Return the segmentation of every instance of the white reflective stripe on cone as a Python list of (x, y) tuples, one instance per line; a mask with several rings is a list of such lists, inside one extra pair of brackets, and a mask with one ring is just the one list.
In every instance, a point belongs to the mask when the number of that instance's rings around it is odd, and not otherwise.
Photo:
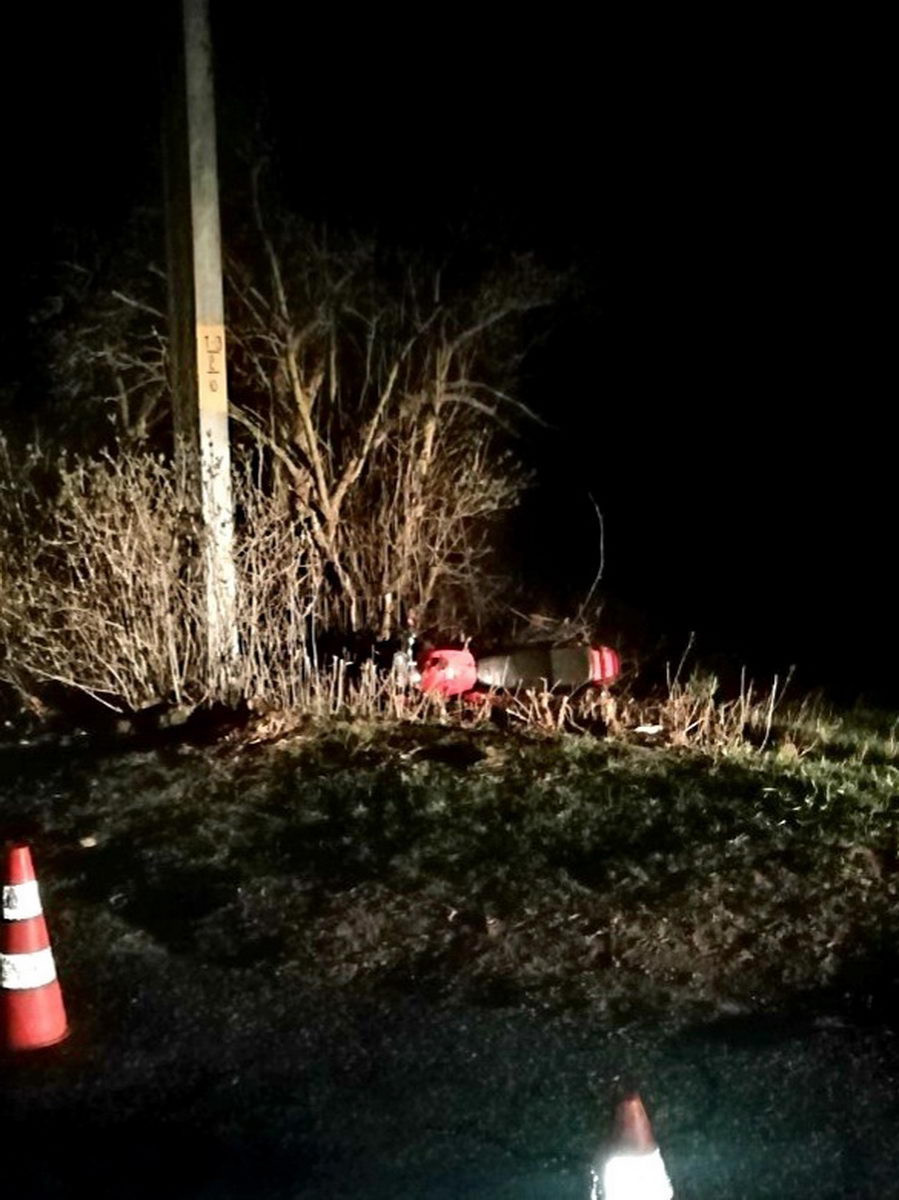
[(594, 1173), (592, 1200), (648, 1200), (673, 1200), (673, 1190), (662, 1160), (661, 1152), (657, 1149), (649, 1154), (617, 1154), (608, 1159), (602, 1171), (602, 1183)]
[(53, 982), (57, 978), (52, 951), (48, 948), (30, 953), (18, 954), (0, 954), (0, 987), (6, 989), (21, 990), (41, 987)]
[(42, 910), (37, 881), (33, 880), (25, 883), (3, 886), (3, 920), (23, 920), (42, 915)]

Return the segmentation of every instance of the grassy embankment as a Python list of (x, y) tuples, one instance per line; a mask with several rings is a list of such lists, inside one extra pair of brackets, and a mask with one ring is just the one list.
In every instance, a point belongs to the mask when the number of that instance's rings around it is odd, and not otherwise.
[(151, 946), (245, 969), (267, 969), (327, 986), (419, 993), (448, 1002), (591, 1010), (621, 1020), (690, 1020), (793, 1004), (875, 1011), (892, 1001), (899, 976), (899, 747), (887, 717), (862, 713), (826, 721), (805, 711), (789, 723), (759, 708), (763, 748), (684, 724), (659, 735), (599, 737), (453, 725), (341, 722), (307, 726), (273, 743), (252, 744), (246, 735), (210, 748), (179, 746), (107, 756), (22, 757), (5, 778), (7, 831), (28, 833), (38, 849), (57, 938), (81, 935), (97, 944)]

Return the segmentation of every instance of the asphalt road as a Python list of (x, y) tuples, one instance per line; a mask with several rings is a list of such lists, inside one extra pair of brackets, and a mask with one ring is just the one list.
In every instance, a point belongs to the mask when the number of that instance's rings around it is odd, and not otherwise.
[(93, 914), (103, 952), (74, 963), (60, 944), (57, 957), (66, 995), (74, 1032), (65, 1044), (8, 1060), (3, 1067), (4, 1194), (20, 1197), (105, 1196), (359, 1198), (403, 1200), (587, 1200), (588, 1168), (604, 1132), (610, 1099), (621, 1084), (641, 1086), (679, 1199), (898, 1197), (899, 1049), (891, 1027), (825, 1020), (734, 1019), (696, 1030), (609, 1029), (590, 1017), (434, 1006), (411, 999), (312, 993), (290, 974), (255, 968), (220, 968), (169, 952), (138, 930), (98, 928), (119, 918)]

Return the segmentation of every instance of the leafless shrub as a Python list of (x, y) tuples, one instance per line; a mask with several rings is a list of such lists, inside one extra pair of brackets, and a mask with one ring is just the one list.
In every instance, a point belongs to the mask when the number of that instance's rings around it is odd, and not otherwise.
[(378, 262), (373, 247), (358, 243), (330, 244), (307, 227), (293, 224), (271, 235), (257, 203), (254, 224), (264, 249), (265, 273), (253, 272), (232, 259), (228, 275), (234, 329), (235, 421), (271, 454), (274, 469), (283, 473), (308, 511), (310, 533), (327, 568), (323, 619), (335, 628), (374, 629), (384, 638), (396, 631), (406, 614), (446, 627), (464, 610), (476, 620), (492, 597), (489, 534), (497, 516), (516, 504), (527, 478), (501, 441), (513, 419), (528, 413), (505, 388), (515, 365), (514, 330), (522, 315), (551, 299), (552, 283), (525, 259), (510, 265), (505, 273), (455, 287), (439, 272), (407, 256)]
[[(235, 218), (226, 259), (226, 305), (232, 442), (266, 458), (265, 480), (281, 488), (277, 504), (299, 517), (314, 551), (319, 584), (315, 616), (319, 628), (391, 635), (405, 626), (411, 613), (420, 624), (472, 633), (495, 608), (505, 588), (494, 536), (503, 514), (516, 505), (528, 481), (513, 452), (515, 424), (534, 417), (514, 396), (531, 313), (554, 300), (563, 281), (524, 256), (476, 272), (317, 229), (277, 211), (264, 214), (257, 185), (243, 225)], [(34, 321), (53, 368), (53, 422), (66, 430), (66, 446), (152, 448), (170, 452), (172, 436), (164, 272), (140, 257), (155, 217), (144, 213), (133, 237), (116, 250), (88, 244), (60, 269), (53, 294)]]
[(0, 439), (0, 679), (33, 698), (49, 683), (83, 693), (111, 709), (138, 711), (157, 705), (194, 706), (241, 696), (258, 712), (291, 711), (322, 718), (345, 715), (416, 720), (427, 714), (444, 717), (444, 704), (408, 690), (392, 670), (376, 670), (373, 662), (316, 658), (314, 631), (324, 589), (322, 561), (304, 509), (285, 480), (262, 481), (247, 458), (235, 470), (237, 606), (237, 639), (240, 651), (227, 695), (220, 691), (219, 675), (208, 664), (202, 532), (183, 481), (170, 461), (132, 450), (85, 460), (53, 461), (36, 446), (17, 456)]
[(237, 578), (236, 609), (240, 652), (237, 662), (236, 691), (246, 699), (288, 709), (300, 707), (304, 680), (313, 668), (310, 658), (310, 636), (322, 586), (321, 565), (302, 512), (298, 512), (289, 490), (277, 482), (264, 486), (254, 477), (251, 462), (244, 460), (234, 473), (234, 500), (238, 516), (235, 541), (235, 565)]
[(190, 550), (195, 532), (172, 468), (154, 456), (129, 454), (50, 465), (34, 448), (15, 462), (6, 444), (0, 444), (2, 527), (0, 542), (0, 666), (3, 677), (25, 691), (32, 681), (53, 682), (78, 689), (111, 706), (142, 708), (168, 699), (178, 703), (199, 699), (198, 682), (203, 676), (200, 599), (202, 595), (197, 555)]
[[(35, 448), (15, 460), (5, 443), (0, 443), (0, 677), (26, 692), (36, 683), (53, 683), (79, 690), (112, 707), (139, 710), (158, 704), (196, 705), (225, 698), (207, 660), (206, 611), (201, 530), (187, 489), (171, 462), (132, 450), (90, 459), (51, 463)], [(233, 684), (236, 693), (286, 707), (296, 703), (303, 673), (308, 671), (309, 621), (321, 585), (317, 559), (301, 515), (295, 514), (283, 489), (263, 490), (247, 467), (237, 472), (235, 494), (240, 517), (234, 551), (239, 581), (238, 623), (239, 669)]]

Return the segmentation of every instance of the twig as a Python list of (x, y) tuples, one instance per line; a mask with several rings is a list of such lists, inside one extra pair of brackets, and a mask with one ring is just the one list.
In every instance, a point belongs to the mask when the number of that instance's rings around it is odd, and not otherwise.
[(605, 563), (605, 544), (604, 521), (601, 510), (593, 495), (589, 493), (589, 498), (594, 508), (599, 525), (599, 546), (600, 556), (598, 569), (590, 588), (575, 618), (576, 623), (584, 621), (584, 615), (603, 576)]

